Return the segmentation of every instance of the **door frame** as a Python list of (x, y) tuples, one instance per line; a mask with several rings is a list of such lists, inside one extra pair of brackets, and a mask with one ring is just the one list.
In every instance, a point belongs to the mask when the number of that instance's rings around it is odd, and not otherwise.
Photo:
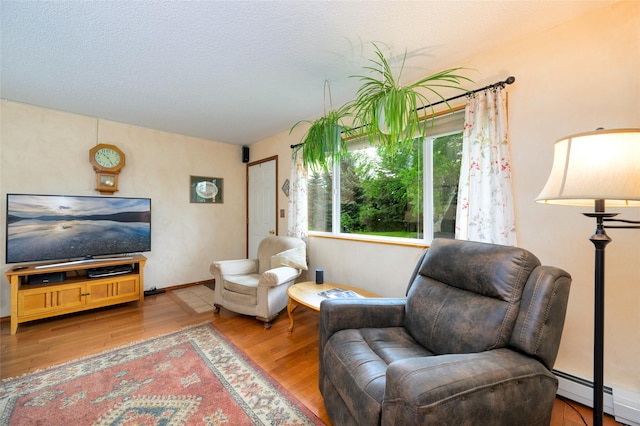
[(248, 258), (249, 254), (249, 167), (264, 163), (271, 161), (275, 161), (275, 183), (274, 188), (275, 194), (275, 208), (274, 212), (275, 224), (275, 235), (278, 235), (278, 207), (279, 209), (278, 200), (278, 155), (274, 155), (263, 159), (251, 162), (246, 164), (246, 191), (245, 189), (246, 212), (245, 216), (246, 226), (245, 257)]

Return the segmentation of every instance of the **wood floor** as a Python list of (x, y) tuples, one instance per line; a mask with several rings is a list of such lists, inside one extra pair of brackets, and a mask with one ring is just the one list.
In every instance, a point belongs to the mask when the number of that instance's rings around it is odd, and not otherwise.
[[(235, 314), (223, 309), (219, 315), (208, 313), (198, 314), (175, 295), (170, 292), (147, 297), (143, 309), (139, 308), (137, 303), (133, 303), (19, 325), (17, 335), (10, 336), (10, 322), (2, 321), (0, 333), (0, 378), (11, 377), (143, 339), (178, 330), (185, 326), (211, 321), (224, 334), (275, 379), (291, 392), (305, 405), (326, 423), (330, 424), (318, 387), (317, 314), (300, 306), (295, 313), (295, 328), (292, 334), (287, 333), (289, 322), (285, 311), (275, 320), (270, 330), (264, 330), (262, 324), (255, 319)], [(567, 404), (557, 398), (554, 408), (551, 426), (592, 425), (591, 410), (576, 403)], [(618, 424), (608, 415), (604, 425), (614, 425)]]

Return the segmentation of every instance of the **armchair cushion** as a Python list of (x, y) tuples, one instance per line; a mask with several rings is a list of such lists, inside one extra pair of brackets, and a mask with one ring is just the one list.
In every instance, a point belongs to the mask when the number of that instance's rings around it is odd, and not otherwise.
[(257, 291), (257, 287), (260, 279), (260, 276), (256, 274), (251, 274), (247, 275), (236, 275), (226, 276), (222, 285), (224, 289), (240, 294), (255, 295)]
[(261, 275), (256, 274), (238, 275), (228, 275), (224, 277), (223, 284), (223, 288), (229, 292), (256, 297), (259, 286), (274, 287), (294, 280), (299, 274), (298, 270), (290, 267), (281, 267), (266, 271)]
[(281, 266), (287, 266), (298, 269), (305, 270), (309, 270), (306, 261), (306, 250), (304, 246), (300, 246), (287, 250), (283, 251), (272, 256), (270, 265), (272, 269), (277, 268)]
[(210, 270), (213, 275), (220, 274), (224, 276), (232, 275), (251, 274), (257, 273), (258, 268), (257, 259), (240, 259), (238, 260), (234, 260), (216, 261), (211, 264)]
[(272, 287), (280, 285), (296, 279), (300, 274), (299, 270), (292, 267), (285, 266), (283, 267), (277, 267), (269, 270), (265, 272), (261, 275), (259, 280), (258, 285)]

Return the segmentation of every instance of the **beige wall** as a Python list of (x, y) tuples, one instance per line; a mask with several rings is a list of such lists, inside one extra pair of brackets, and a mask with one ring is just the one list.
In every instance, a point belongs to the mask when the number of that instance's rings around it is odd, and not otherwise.
[[(236, 213), (245, 211), (245, 176), (241, 161), (241, 147), (162, 132), (104, 120), (100, 120), (98, 141), (117, 145), (126, 154), (126, 164), (119, 177), (119, 191), (114, 195), (128, 197), (147, 197), (152, 199), (152, 251), (145, 254), (148, 258), (145, 274), (145, 288), (158, 288), (211, 279), (209, 264), (215, 259), (244, 257), (245, 243), (244, 216)], [(12, 102), (2, 101), (0, 105), (1, 126), (0, 147), (0, 168), (1, 212), (5, 211), (6, 193), (60, 194), (65, 195), (100, 195), (94, 190), (95, 174), (88, 160), (88, 152), (96, 143), (97, 119)], [(190, 175), (224, 177), (224, 204), (191, 204), (189, 198)], [(9, 285), (3, 275), (0, 290), (0, 315), (9, 316)], [(4, 238), (5, 228), (3, 222), (1, 258), (4, 263)], [(9, 267), (3, 265), (2, 272)]]
[[(517, 82), (508, 88), (509, 116), (519, 246), (529, 249), (544, 263), (564, 268), (574, 276), (565, 328), (556, 369), (588, 379), (592, 378), (593, 293), (593, 246), (588, 239), (595, 229), (595, 223), (580, 214), (584, 208), (540, 205), (533, 201), (544, 185), (551, 166), (553, 142), (564, 136), (597, 128), (640, 127), (640, 2), (619, 2), (543, 33), (505, 45), (499, 49), (480, 53), (465, 62), (451, 65), (477, 69), (471, 75), (479, 87), (514, 75)], [(605, 383), (640, 393), (640, 231), (612, 229), (609, 233), (614, 241), (607, 247), (605, 361)], [(386, 296), (403, 296), (409, 276), (421, 249), (415, 248), (311, 237), (309, 243), (310, 268), (324, 267), (326, 280), (363, 287)], [(287, 178), (291, 152), (288, 145), (299, 142), (303, 129), (290, 136), (285, 131), (252, 146), (252, 159), (279, 154), (279, 185)], [(626, 218), (640, 220), (640, 209), (627, 209), (622, 212)], [(280, 233), (286, 232), (286, 220), (281, 220)], [(281, 206), (287, 198), (280, 195)]]

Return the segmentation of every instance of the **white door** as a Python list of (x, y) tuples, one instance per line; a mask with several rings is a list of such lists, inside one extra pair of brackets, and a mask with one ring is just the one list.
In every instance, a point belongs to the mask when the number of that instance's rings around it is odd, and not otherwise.
[(261, 240), (267, 236), (272, 235), (277, 235), (277, 156), (257, 162), (249, 164), (247, 168), (247, 179), (248, 185), (247, 192), (248, 232), (247, 255), (249, 259), (257, 258), (257, 249)]

